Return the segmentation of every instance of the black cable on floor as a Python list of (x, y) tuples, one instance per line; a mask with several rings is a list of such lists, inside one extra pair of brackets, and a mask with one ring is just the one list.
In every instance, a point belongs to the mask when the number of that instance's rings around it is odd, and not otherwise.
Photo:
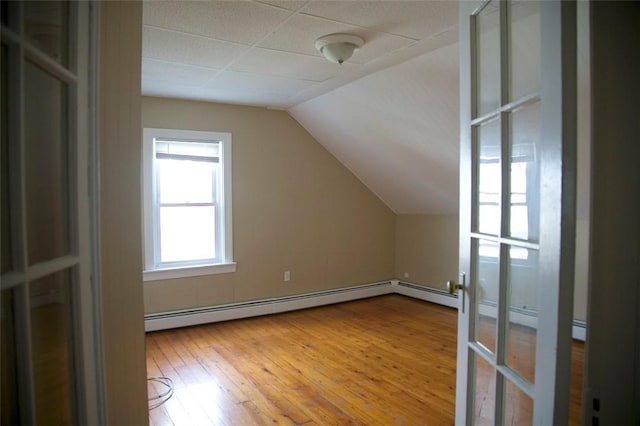
[(174, 392), (174, 385), (172, 379), (168, 377), (150, 377), (147, 381), (152, 381), (164, 385), (167, 389), (163, 392), (159, 394), (149, 398), (149, 410), (159, 407), (171, 398)]

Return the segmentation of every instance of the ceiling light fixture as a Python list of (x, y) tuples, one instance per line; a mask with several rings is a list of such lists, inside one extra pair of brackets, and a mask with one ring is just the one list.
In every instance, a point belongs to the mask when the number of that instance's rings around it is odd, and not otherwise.
[(341, 64), (352, 56), (353, 52), (364, 44), (364, 40), (360, 37), (349, 34), (331, 34), (318, 38), (315, 42), (315, 46), (324, 56), (329, 61)]

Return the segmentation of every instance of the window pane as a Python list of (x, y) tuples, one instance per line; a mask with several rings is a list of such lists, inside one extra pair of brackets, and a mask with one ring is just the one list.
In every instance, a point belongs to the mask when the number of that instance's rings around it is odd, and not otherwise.
[(505, 379), (504, 406), (504, 425), (513, 426), (527, 426), (533, 424), (533, 400), (516, 385), (507, 379)]
[[(9, 1), (4, 1), (4, 0), (0, 2), (0, 18), (3, 26), (4, 25), (8, 25), (9, 21), (8, 17), (9, 13)], [(2, 63), (5, 64), (4, 60)]]
[(540, 3), (536, 1), (510, 1), (509, 27), (510, 35), (509, 51), (510, 85), (510, 100), (514, 101), (523, 96), (540, 90), (541, 84), (540, 55)]
[(18, 392), (18, 364), (16, 340), (15, 307), (14, 289), (2, 290), (2, 295), (0, 299), (1, 304), (0, 319), (0, 334), (1, 340), (0, 344), (1, 356), (1, 389), (0, 424), (5, 425), (16, 425), (20, 424), (19, 417)]
[(0, 191), (1, 253), (0, 263), (2, 274), (13, 269), (13, 254), (11, 248), (12, 241), (11, 234), (13, 227), (11, 223), (10, 212), (9, 191), (11, 186), (10, 184), (9, 157), (10, 153), (9, 140), (9, 124), (8, 107), (9, 103), (8, 80), (7, 71), (8, 65), (8, 49), (6, 45), (2, 43), (1, 48), (1, 65), (0, 92), (2, 95), (0, 98), (0, 111), (1, 117), (0, 130), (1, 134), (0, 169), (0, 182), (1, 186)]
[(156, 160), (159, 183), (159, 199), (161, 204), (170, 203), (212, 203), (214, 200), (214, 175), (218, 169), (218, 163), (211, 162), (167, 159), (158, 159)]
[(478, 158), (476, 166), (477, 180), (476, 208), (477, 222), (477, 229), (480, 232), (495, 235), (500, 235), (501, 216), (500, 212), (501, 198), (501, 169), (500, 120), (494, 120), (475, 129), (476, 146)]
[(476, 91), (475, 103), (476, 111), (476, 117), (481, 116), (490, 112), (498, 107), (500, 103), (500, 62), (499, 3), (496, 1), (490, 1), (477, 16), (475, 20), (475, 32), (476, 54), (475, 53)]
[(496, 424), (495, 419), (496, 380), (496, 370), (485, 360), (474, 352), (470, 350), (470, 355), (472, 359), (473, 370), (472, 375), (473, 381), (472, 385), (474, 389), (474, 412), (473, 425), (483, 425), (492, 426)]
[(25, 149), (28, 246), (28, 261), (30, 265), (67, 254), (69, 247), (68, 199), (67, 189), (69, 185), (68, 169), (72, 166), (68, 163), (67, 108), (67, 87), (63, 83), (33, 64), (27, 62), (25, 66)]
[(72, 357), (70, 350), (72, 342), (72, 331), (70, 294), (71, 284), (71, 271), (67, 270), (30, 282), (31, 333), (33, 380), (37, 425), (73, 425), (71, 404), (73, 392), (73, 384), (71, 379)]
[(208, 142), (193, 142), (175, 141), (163, 139), (155, 139), (155, 153), (174, 154), (196, 156), (200, 157), (217, 158), (220, 156), (220, 143), (212, 141)]
[(176, 262), (193, 260), (216, 259), (215, 236), (215, 206), (193, 206), (189, 207), (160, 207), (160, 262)]
[(516, 238), (538, 242), (539, 216), (540, 183), (539, 172), (539, 148), (541, 124), (540, 109), (540, 101), (518, 109), (510, 114), (510, 201), (511, 205), (510, 212), (510, 235)]
[(473, 282), (476, 283), (475, 289), (476, 289), (474, 308), (476, 321), (475, 336), (475, 340), (481, 344), (494, 354), (496, 350), (497, 318), (499, 283), (499, 263), (500, 245), (494, 242), (485, 240), (474, 240), (473, 249), (473, 259), (475, 266), (475, 276)]
[(1, 9), (0, 11), (2, 24), (7, 26), (13, 30), (17, 32), (19, 24), (18, 20), (19, 14), (19, 10), (22, 2), (6, 0), (2, 0), (0, 3), (1, 5)]
[(66, 66), (68, 61), (69, 2), (65, 1), (23, 1), (25, 18), (24, 23), (25, 32), (30, 42), (57, 61)]
[[(507, 328), (506, 332), (507, 344), (506, 364), (530, 382), (534, 384), (535, 372), (535, 364), (538, 318), (538, 287), (537, 283), (538, 261), (538, 251), (519, 247), (510, 247), (509, 253), (508, 288), (508, 299), (509, 309), (507, 313)], [(527, 260), (522, 260), (523, 256)]]

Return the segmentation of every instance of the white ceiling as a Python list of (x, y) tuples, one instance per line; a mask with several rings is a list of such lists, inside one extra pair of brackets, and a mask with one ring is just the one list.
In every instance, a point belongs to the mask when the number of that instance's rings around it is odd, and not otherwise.
[[(145, 1), (143, 19), (142, 91), (144, 95), (191, 99), (285, 109), (389, 206), (397, 213), (451, 213), (457, 211), (458, 102), (457, 5), (456, 1), (390, 1), (376, 0), (334, 1)], [(366, 41), (347, 63), (339, 65), (327, 61), (315, 50), (314, 42), (318, 37), (337, 32), (356, 33)]]
[(444, 214), (458, 212), (458, 111), (459, 107), (458, 72), (458, 47), (456, 43), (360, 79), (346, 86), (293, 107), (289, 113), (398, 214), (419, 213)]

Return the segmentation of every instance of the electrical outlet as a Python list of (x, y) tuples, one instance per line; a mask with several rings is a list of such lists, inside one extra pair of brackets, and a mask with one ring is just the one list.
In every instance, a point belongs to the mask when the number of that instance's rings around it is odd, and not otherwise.
[(409, 273), (408, 272), (404, 272), (404, 278), (409, 278)]
[(289, 272), (288, 270), (284, 272), (284, 281), (290, 281), (290, 270)]

